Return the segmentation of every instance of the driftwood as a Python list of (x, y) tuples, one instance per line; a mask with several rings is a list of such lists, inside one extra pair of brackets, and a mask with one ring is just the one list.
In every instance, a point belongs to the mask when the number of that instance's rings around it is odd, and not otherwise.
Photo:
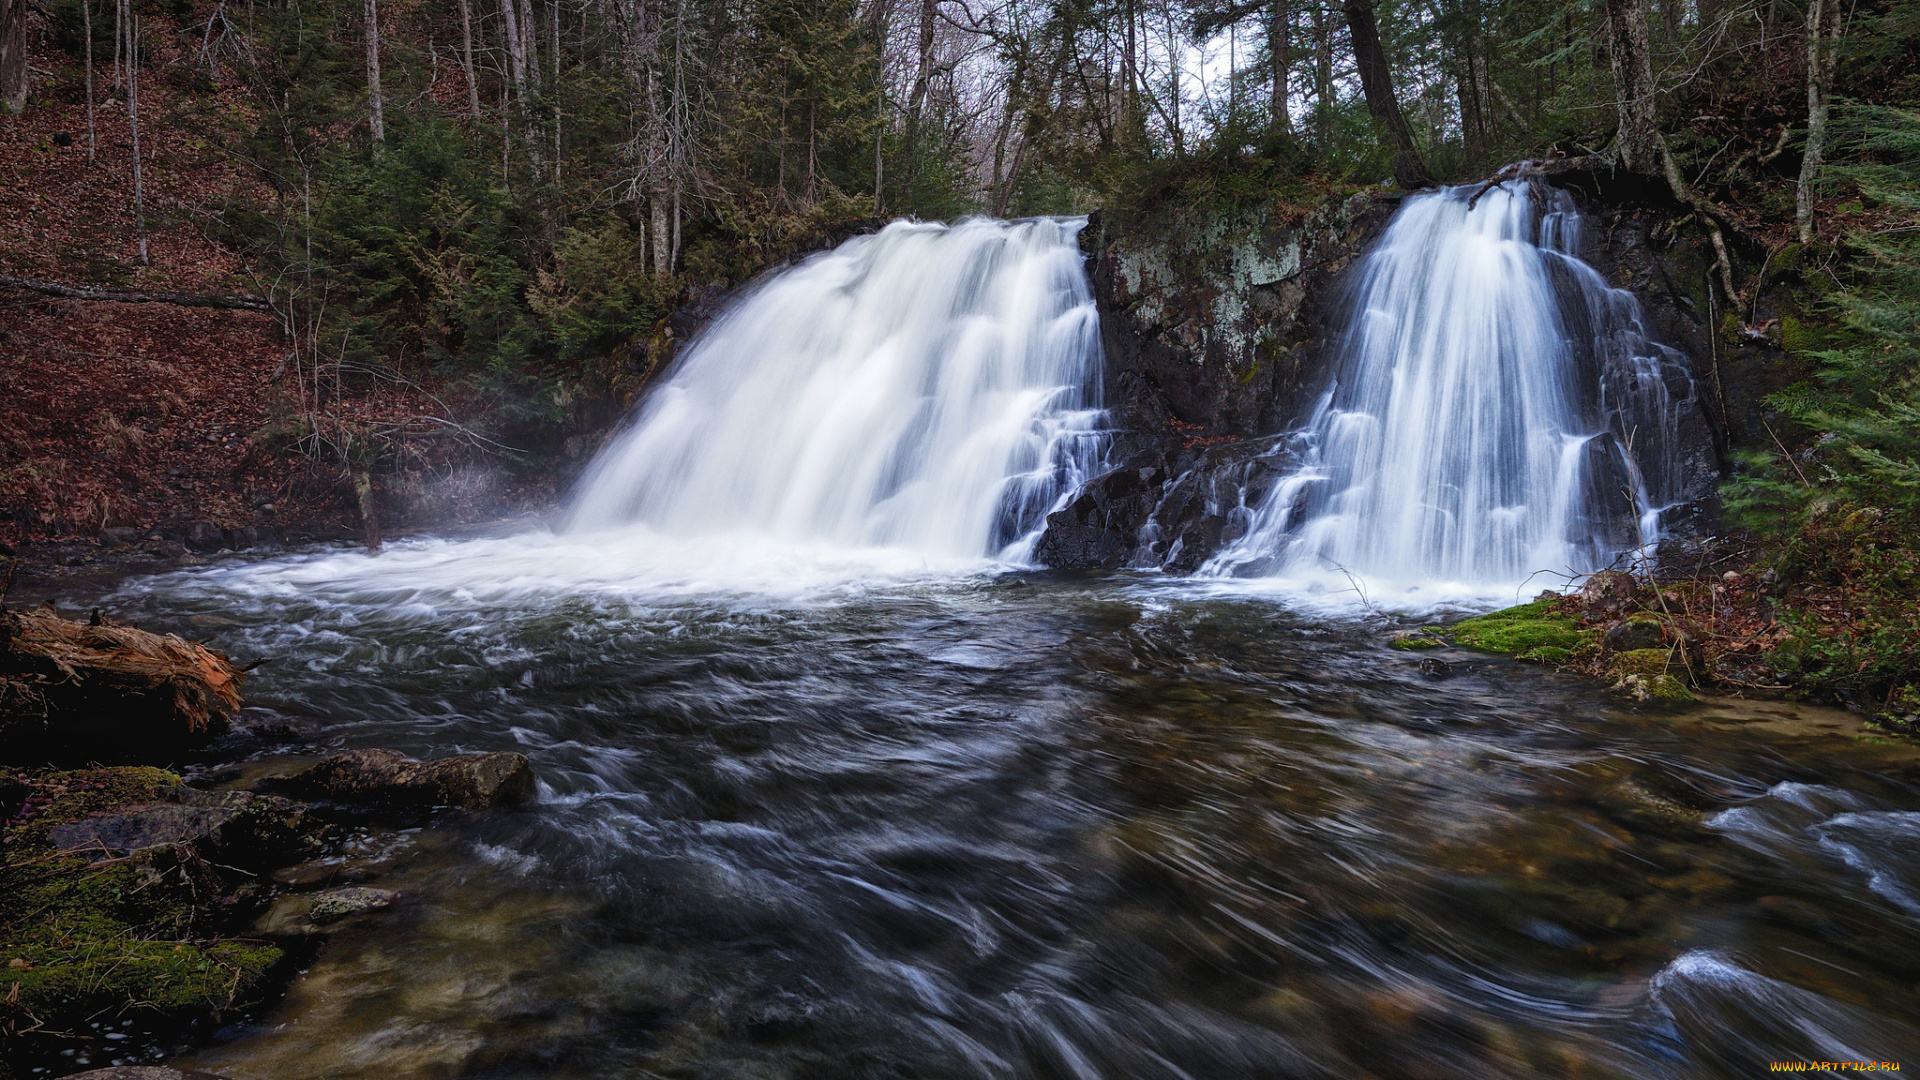
[(118, 290), (92, 286), (46, 282), (0, 274), (0, 286), (71, 299), (133, 303), (159, 303), (191, 307), (271, 311), (271, 306), (266, 300), (251, 296), (189, 293), (169, 291), (140, 291)]
[(65, 619), (44, 609), (19, 612), (0, 609), (0, 759), (24, 763), (31, 759), (111, 760), (165, 754), (205, 742), (226, 731), (240, 706), (239, 671), (225, 655), (175, 635), (151, 633), (98, 616), (86, 623)]

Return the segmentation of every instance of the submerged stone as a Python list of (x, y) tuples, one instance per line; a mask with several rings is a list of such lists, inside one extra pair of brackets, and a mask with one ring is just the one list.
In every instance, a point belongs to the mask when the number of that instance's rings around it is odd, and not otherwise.
[(446, 806), (473, 809), (518, 805), (530, 799), (536, 783), (527, 757), (511, 752), (477, 754), (420, 762), (388, 749), (363, 749), (334, 754), (307, 769), (278, 781), (278, 785), (294, 793), (345, 802), (403, 806)]

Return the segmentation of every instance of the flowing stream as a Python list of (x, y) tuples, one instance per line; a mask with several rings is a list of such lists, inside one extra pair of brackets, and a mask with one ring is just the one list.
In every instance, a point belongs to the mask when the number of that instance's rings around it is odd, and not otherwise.
[[(448, 816), (423, 833), (364, 828), (341, 838), (328, 866), (403, 894), (398, 904), (324, 943), (283, 1001), (238, 1021), (178, 1063), (242, 1080), (641, 1077), (1215, 1080), (1282, 1077), (1752, 1077), (1777, 1060), (1917, 1060), (1920, 1037), (1920, 753), (1833, 710), (1720, 701), (1668, 712), (1620, 707), (1584, 680), (1453, 650), (1417, 657), (1385, 647), (1399, 616), (1308, 613), (1258, 592), (1152, 574), (1056, 575), (1016, 565), (1037, 519), (1098, 456), (1091, 316), (1068, 222), (895, 227), (770, 280), (676, 370), (594, 472), (562, 531), (229, 562), (123, 584), (109, 608), (271, 662), (250, 683), (252, 746), (271, 759), (379, 745), (421, 756), (513, 748), (534, 760), (540, 795), (526, 809)], [(1437, 560), (1507, 574), (1520, 554), (1585, 536), (1574, 509), (1528, 504), (1527, 517)], [(1602, 424), (1545, 404), (1539, 438), (1489, 417), (1515, 458), (1494, 480), (1549, 481), (1567, 441)], [(1548, 496), (1529, 487), (1484, 495), (1488, 508)], [(899, 310), (924, 303), (936, 327)]]

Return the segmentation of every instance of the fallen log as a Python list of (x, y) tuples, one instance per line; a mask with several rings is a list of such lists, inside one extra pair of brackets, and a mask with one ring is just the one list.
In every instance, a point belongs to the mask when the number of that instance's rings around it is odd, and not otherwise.
[(46, 608), (20, 612), (0, 609), (0, 759), (15, 762), (160, 759), (205, 743), (226, 732), (240, 705), (239, 670), (222, 654), (173, 634), (156, 634), (96, 616), (90, 624), (64, 619)]
[(47, 282), (0, 274), (0, 286), (29, 291), (70, 299), (132, 303), (159, 303), (191, 307), (269, 311), (273, 308), (266, 300), (256, 297), (225, 294), (207, 294), (166, 291), (118, 290), (94, 286)]

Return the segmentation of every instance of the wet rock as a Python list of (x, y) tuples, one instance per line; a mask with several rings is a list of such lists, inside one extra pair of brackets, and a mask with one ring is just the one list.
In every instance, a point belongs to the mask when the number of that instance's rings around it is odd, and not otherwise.
[(1602, 570), (1589, 577), (1582, 587), (1581, 595), (1589, 615), (1619, 615), (1636, 607), (1640, 598), (1640, 586), (1631, 574), (1613, 570)]
[(126, 527), (108, 527), (101, 530), (99, 538), (103, 547), (113, 549), (138, 546), (145, 536), (141, 529)]
[(394, 750), (368, 749), (337, 753), (296, 774), (277, 781), (275, 785), (297, 794), (349, 803), (401, 806), (448, 806), (472, 809), (517, 805), (532, 797), (536, 783), (526, 756), (508, 751), (425, 761), (410, 760)]
[(353, 917), (391, 906), (400, 896), (398, 892), (368, 887), (343, 887), (312, 894), (299, 894), (281, 897), (255, 924), (255, 931), (273, 937), (297, 937), (326, 933), (331, 925)]
[(115, 1066), (109, 1068), (68, 1075), (67, 1080), (223, 1080), (215, 1075), (196, 1071), (183, 1071), (165, 1067), (149, 1066)]
[(236, 810), (220, 807), (201, 807), (156, 803), (129, 807), (118, 813), (101, 815), (53, 828), (49, 835), (56, 848), (64, 852), (91, 852), (103, 858), (124, 856), (143, 849), (208, 839), (237, 814)]
[(96, 854), (98, 858), (118, 858), (143, 850), (179, 844), (193, 845), (201, 854), (232, 865), (255, 866), (274, 864), (312, 849), (325, 828), (310, 819), (305, 806), (283, 797), (242, 792), (208, 792), (183, 786), (161, 790), (161, 800), (128, 804), (50, 829), (47, 837), (58, 851)]
[(397, 892), (367, 887), (351, 887), (331, 890), (320, 894), (315, 898), (308, 916), (313, 922), (322, 924), (390, 906), (399, 896)]
[(1419, 662), (1418, 668), (1423, 675), (1432, 678), (1449, 678), (1452, 673), (1451, 665), (1434, 657), (1423, 657)]
[(1127, 565), (1136, 547), (1136, 536), (1155, 506), (1166, 477), (1164, 468), (1150, 466), (1121, 468), (1090, 481), (1068, 505), (1048, 516), (1046, 530), (1032, 553), (1037, 562), (1054, 568), (1117, 568)]
[(187, 525), (184, 543), (189, 549), (202, 554), (211, 553), (227, 546), (225, 531), (212, 521), (196, 521)]
[(1664, 632), (1658, 620), (1651, 618), (1631, 618), (1608, 629), (1603, 638), (1604, 643), (1611, 652), (1624, 652), (1658, 648), (1664, 641)]
[(116, 1065), (112, 1068), (95, 1068), (89, 1072), (71, 1072), (64, 1080), (224, 1080), (210, 1072), (180, 1072), (179, 1068), (164, 1068), (157, 1065)]

